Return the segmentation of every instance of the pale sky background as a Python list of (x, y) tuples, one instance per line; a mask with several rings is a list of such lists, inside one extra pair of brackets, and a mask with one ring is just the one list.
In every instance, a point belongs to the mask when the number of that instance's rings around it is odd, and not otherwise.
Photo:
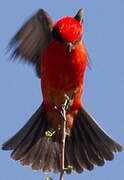
[[(92, 65), (92, 70), (87, 69), (85, 76), (84, 91), (82, 101), (87, 110), (94, 116), (99, 124), (114, 138), (124, 147), (124, 0), (106, 0), (102, 1), (98, 0), (64, 0), (62, 1), (56, 0), (2, 0), (0, 2), (0, 119), (1, 123), (0, 130), (0, 145), (18, 131), (36, 110), (42, 102), (42, 98), (40, 86), (40, 81), (36, 76), (32, 67), (25, 64), (16, 62), (12, 63), (9, 59), (9, 54), (5, 55), (5, 49), (8, 43), (11, 38), (30, 15), (40, 8), (42, 8), (49, 12), (55, 22), (58, 19), (66, 15), (70, 16), (74, 16), (81, 7), (84, 11), (84, 40)], [(0, 180), (45, 180), (46, 177), (51, 177), (55, 180), (57, 180), (59, 176), (52, 173), (45, 175), (41, 171), (35, 172), (29, 167), (23, 167), (17, 162), (10, 159), (10, 152), (0, 151)], [(70, 179), (73, 180), (77, 179), (92, 180), (124, 180), (124, 152), (115, 155), (114, 161), (106, 163), (104, 167), (96, 167), (92, 172), (86, 171), (81, 174), (72, 173), (72, 175), (65, 175), (64, 180)]]

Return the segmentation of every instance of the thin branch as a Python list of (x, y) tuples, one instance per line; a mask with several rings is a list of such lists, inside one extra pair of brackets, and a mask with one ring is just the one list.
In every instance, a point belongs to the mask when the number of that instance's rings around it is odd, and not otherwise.
[[(60, 180), (63, 180), (65, 165), (64, 167), (65, 162), (65, 158), (64, 160), (65, 154), (65, 146), (66, 132), (66, 116), (63, 120), (62, 125), (62, 140), (61, 144), (62, 142), (61, 147), (62, 145), (61, 150), (61, 168), (62, 170), (60, 176)], [(65, 114), (65, 109), (64, 112)]]
[(61, 128), (62, 132), (61, 147), (61, 168), (60, 179), (58, 180), (63, 180), (64, 174), (65, 170), (66, 172), (65, 168), (64, 163), (65, 165), (65, 158), (64, 160), (65, 154), (65, 148), (66, 132), (66, 112), (70, 107), (72, 104), (72, 98), (70, 98), (66, 95), (64, 96), (65, 100), (64, 104), (62, 104), (62, 106), (61, 110), (58, 110), (56, 106), (54, 108), (59, 114), (63, 121), (62, 122), (62, 130)]
[(62, 170), (60, 175), (60, 179), (58, 180), (63, 180), (65, 170)]

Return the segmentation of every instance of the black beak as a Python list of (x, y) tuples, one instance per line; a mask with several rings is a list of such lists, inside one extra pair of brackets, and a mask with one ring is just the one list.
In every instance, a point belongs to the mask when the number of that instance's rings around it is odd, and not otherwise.
[(73, 44), (70, 42), (66, 42), (65, 45), (68, 51), (71, 52), (72, 50)]

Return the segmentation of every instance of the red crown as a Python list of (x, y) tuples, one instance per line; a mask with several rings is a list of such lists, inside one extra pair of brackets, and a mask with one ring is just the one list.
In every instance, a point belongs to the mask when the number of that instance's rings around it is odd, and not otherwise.
[(69, 42), (74, 42), (78, 40), (81, 35), (83, 30), (81, 24), (74, 18), (66, 16), (67, 17), (64, 17), (56, 22), (54, 26), (54, 27), (59, 34), (60, 34), (64, 41)]

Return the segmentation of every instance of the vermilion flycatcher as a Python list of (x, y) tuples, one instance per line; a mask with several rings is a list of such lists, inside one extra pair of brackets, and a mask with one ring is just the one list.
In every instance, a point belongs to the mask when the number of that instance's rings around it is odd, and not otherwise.
[[(59, 136), (61, 133), (62, 119), (54, 108), (60, 109), (65, 100), (65, 95), (72, 99), (72, 104), (66, 113), (66, 134), (67, 132), (65, 148), (65, 167), (71, 165), (73, 170), (80, 173), (85, 169), (92, 170), (94, 165), (103, 166), (105, 160), (113, 160), (114, 157), (113, 152), (118, 152), (122, 151), (122, 147), (105, 133), (90, 114), (86, 111), (81, 102), (81, 96), (83, 88), (83, 84), (84, 74), (87, 63), (87, 54), (82, 39), (82, 25), (83, 20), (82, 15), (82, 10), (79, 10), (75, 17), (70, 17), (66, 16), (59, 20), (54, 25), (51, 18), (44, 10), (40, 10), (28, 20), (14, 37), (10, 43), (10, 48), (14, 48), (13, 55), (15, 58), (20, 57), (35, 65), (38, 77), (41, 78), (41, 84), (43, 96), (43, 103), (20, 131), (5, 143), (3, 145), (3, 150), (13, 150), (11, 157), (16, 160), (20, 160), (22, 165), (28, 165), (32, 166), (32, 169), (37, 170), (41, 169), (45, 172), (49, 172), (52, 170), (56, 173), (61, 172), (60, 155), (60, 140)], [(51, 127), (56, 132), (50, 137), (46, 136), (45, 132), (47, 132)]]

